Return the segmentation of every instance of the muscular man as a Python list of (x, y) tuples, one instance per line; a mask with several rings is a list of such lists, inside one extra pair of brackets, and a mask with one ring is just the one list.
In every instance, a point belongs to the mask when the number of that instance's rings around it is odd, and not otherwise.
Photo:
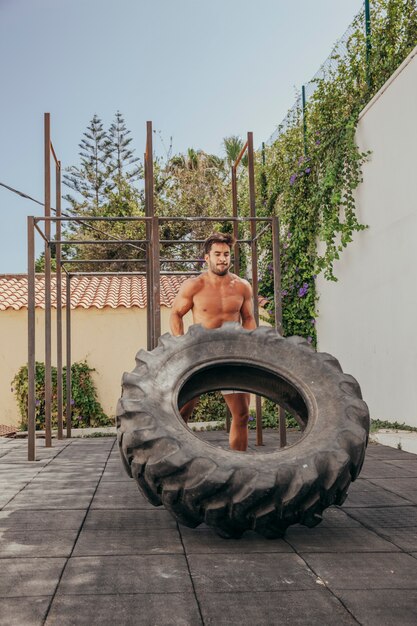
[[(200, 275), (186, 280), (182, 285), (174, 301), (170, 318), (171, 333), (176, 336), (184, 334), (183, 317), (191, 309), (194, 323), (199, 323), (210, 329), (218, 328), (225, 322), (229, 321), (240, 322), (245, 329), (254, 329), (256, 324), (253, 312), (252, 292), (250, 284), (236, 275), (229, 272), (231, 261), (231, 248), (234, 242), (232, 235), (221, 233), (214, 233), (206, 239), (204, 246), (204, 254), (208, 269)], [(233, 450), (246, 451), (248, 442), (248, 427), (250, 393), (226, 392), (223, 395), (232, 415), (232, 421), (229, 438), (230, 446)], [(181, 409), (182, 418), (187, 422), (198, 402), (198, 398), (194, 398)]]

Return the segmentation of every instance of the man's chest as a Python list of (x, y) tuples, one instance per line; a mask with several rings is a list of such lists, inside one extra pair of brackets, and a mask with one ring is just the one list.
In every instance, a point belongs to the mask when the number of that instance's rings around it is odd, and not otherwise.
[(238, 313), (241, 310), (243, 302), (243, 295), (230, 288), (219, 290), (207, 288), (195, 295), (193, 302), (193, 307), (195, 311), (201, 312), (209, 315)]

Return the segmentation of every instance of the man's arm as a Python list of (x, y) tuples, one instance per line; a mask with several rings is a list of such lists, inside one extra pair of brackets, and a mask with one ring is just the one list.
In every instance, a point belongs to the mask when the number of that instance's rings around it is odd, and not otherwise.
[(190, 280), (186, 280), (182, 285), (174, 300), (170, 316), (170, 325), (171, 333), (175, 336), (183, 335), (184, 333), (183, 317), (193, 307), (193, 289)]
[(242, 324), (243, 328), (250, 330), (255, 329), (257, 326), (256, 321), (254, 316), (253, 303), (253, 298), (252, 289), (250, 285), (247, 281), (244, 281), (244, 298), (240, 312)]

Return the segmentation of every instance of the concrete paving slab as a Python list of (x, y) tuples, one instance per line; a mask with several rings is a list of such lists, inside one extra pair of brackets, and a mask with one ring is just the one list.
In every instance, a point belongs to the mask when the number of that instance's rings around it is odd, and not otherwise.
[(82, 530), (79, 537), (74, 550), (74, 556), (97, 556), (114, 555), (112, 556), (147, 554), (183, 554), (183, 548), (178, 530), (169, 528), (157, 529), (152, 528), (148, 529), (144, 528), (139, 531), (133, 529), (127, 530)]
[(297, 591), (290, 590), (271, 592), (261, 592), (253, 591), (226, 593), (211, 593), (199, 592), (198, 597), (205, 625), (218, 626), (245, 626), (272, 625), (276, 624), (291, 626), (320, 626), (334, 624), (341, 626), (350, 626), (357, 623), (339, 601), (328, 591), (323, 589)]
[(401, 469), (406, 471), (416, 478), (417, 474), (417, 460), (414, 454), (414, 458), (406, 459), (394, 459), (387, 461), (387, 464), (391, 466), (397, 467)]
[(417, 482), (416, 478), (401, 478), (393, 479), (389, 478), (377, 479), (369, 479), (372, 484), (397, 494), (406, 500), (410, 503), (417, 504)]
[(0, 577), (0, 598), (9, 597), (52, 595), (55, 591), (57, 585), (66, 560), (63, 558), (6, 558), (1, 560)]
[(188, 571), (186, 559), (183, 555), (135, 555), (128, 556), (73, 557), (69, 560), (60, 583), (58, 595), (79, 595), (88, 594), (105, 595), (110, 594), (158, 593), (163, 594), (179, 592), (192, 593), (192, 586)]
[(417, 591), (413, 590), (409, 590), (405, 593), (401, 591), (393, 589), (387, 590), (374, 590), (370, 591), (362, 590), (348, 591), (344, 590), (335, 592), (349, 611), (351, 611), (361, 625), (366, 626), (415, 626), (417, 622)]
[(84, 526), (85, 530), (101, 530), (112, 529), (121, 530), (134, 529), (138, 530), (152, 528), (158, 529), (163, 528), (177, 528), (176, 522), (170, 514), (164, 509), (160, 508), (156, 509), (150, 510), (131, 511), (123, 510), (90, 510), (85, 521)]
[[(325, 510), (323, 514), (323, 520), (320, 524), (320, 528), (328, 527), (331, 528), (336, 528), (355, 527), (360, 526), (360, 523), (347, 514), (343, 509), (337, 506), (332, 506)], [(293, 527), (301, 527), (300, 525), (296, 525)]]
[(408, 554), (393, 552), (391, 553), (368, 553), (365, 558), (363, 553), (356, 553), (344, 554), (342, 559), (339, 554), (323, 554), (303, 553), (303, 557), (308, 564), (331, 590), (342, 589), (370, 590), (375, 589), (401, 589), (406, 590), (417, 589), (417, 560)]
[(189, 554), (188, 559), (191, 573), (197, 593), (230, 592), (246, 591), (250, 593), (254, 591), (273, 591), (293, 589), (312, 589), (317, 587), (317, 578), (298, 555), (277, 553), (271, 554), (243, 553), (239, 554), (222, 554), (221, 558), (216, 554)]
[(99, 597), (95, 595), (65, 596), (61, 595), (55, 597), (45, 626), (80, 626), (80, 616), (82, 616), (83, 624), (100, 624), (100, 626), (113, 626), (117, 624), (124, 626), (153, 625), (162, 626), (203, 626), (194, 594), (190, 593), (183, 593), (153, 594), (142, 593), (134, 595), (130, 594), (117, 595), (113, 594)]
[(0, 602), (0, 626), (43, 626), (48, 607), (51, 601), (51, 597), (43, 596), (39, 597), (2, 598)]
[(101, 482), (93, 499), (91, 506), (92, 509), (122, 509), (126, 510), (147, 509), (155, 510), (155, 508), (142, 494), (139, 490), (136, 481), (131, 481), (126, 483), (122, 482)]
[(399, 449), (370, 442), (367, 448), (366, 453), (367, 458), (380, 459), (415, 459), (415, 454)]
[(61, 531), (53, 530), (46, 531), (42, 530), (26, 530), (0, 529), (0, 558), (11, 557), (21, 558), (24, 557), (59, 557), (70, 556), (77, 537), (78, 531), (74, 530)]
[(366, 459), (360, 475), (361, 479), (382, 478), (394, 478), (411, 477), (416, 475), (412, 466), (409, 468), (396, 465), (397, 461), (374, 460)]
[(350, 486), (348, 496), (345, 502), (346, 506), (352, 507), (391, 506), (407, 506), (410, 502), (398, 495), (379, 486), (373, 484), (365, 480), (358, 480)]
[(413, 527), (399, 528), (376, 528), (375, 532), (382, 536), (396, 545), (404, 551), (409, 552), (417, 549), (417, 526)]
[(81, 510), (76, 510), (54, 511), (53, 515), (42, 511), (11, 509), (0, 511), (0, 529), (31, 530), (35, 530), (42, 529), (43, 531), (56, 530), (79, 530), (85, 516), (85, 511)]
[(390, 552), (398, 550), (397, 546), (393, 545), (389, 540), (384, 540), (375, 533), (363, 528), (324, 528), (320, 526), (310, 529), (292, 528), (288, 528), (285, 538), (288, 543), (299, 553), (306, 552), (333, 552), (337, 553), (356, 552)]
[(253, 532), (246, 532), (240, 540), (228, 539), (224, 539), (218, 536), (212, 529), (205, 527), (201, 529), (190, 529), (183, 526), (179, 526), (186, 553), (189, 554), (243, 554), (264, 552), (269, 553), (292, 553), (293, 549), (285, 540), (281, 539), (272, 540), (266, 539)]
[(345, 507), (347, 513), (369, 528), (386, 527), (398, 527), (417, 526), (417, 506), (401, 506), (373, 508), (353, 508)]
[(61, 494), (48, 494), (40, 495), (35, 493), (28, 495), (23, 492), (21, 492), (4, 507), (6, 509), (20, 509), (43, 510), (66, 509), (87, 509), (90, 503), (92, 496), (83, 494), (75, 494), (69, 495)]

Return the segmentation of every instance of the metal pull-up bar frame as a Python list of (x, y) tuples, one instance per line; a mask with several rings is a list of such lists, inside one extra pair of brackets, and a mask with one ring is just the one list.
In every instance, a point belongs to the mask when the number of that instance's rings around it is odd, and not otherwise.
[[(161, 333), (160, 278), (165, 275), (197, 275), (200, 271), (161, 271), (161, 264), (200, 262), (201, 258), (166, 258), (160, 256), (160, 245), (196, 246), (204, 240), (166, 240), (160, 238), (160, 226), (166, 221), (196, 222), (232, 222), (236, 240), (234, 259), (234, 271), (239, 272), (239, 245), (249, 245), (251, 249), (251, 269), (255, 319), (259, 322), (257, 255), (257, 245), (259, 238), (271, 228), (273, 257), (275, 324), (278, 331), (282, 332), (279, 226), (278, 217), (256, 217), (253, 148), (253, 134), (248, 132), (248, 140), (232, 169), (232, 186), (233, 216), (215, 217), (162, 217), (154, 215), (152, 136), (152, 123), (147, 121), (147, 137), (145, 159), (145, 216), (135, 217), (85, 217), (63, 216), (61, 212), (61, 163), (57, 158), (50, 139), (50, 115), (45, 113), (45, 211), (42, 217), (28, 216), (28, 460), (34, 461), (36, 456), (35, 342), (35, 232), (41, 235), (45, 245), (45, 447), (52, 446), (51, 408), (52, 404), (51, 351), (52, 304), (51, 299), (51, 245), (56, 247), (56, 295), (58, 439), (63, 439), (62, 332), (62, 270), (66, 276), (66, 436), (71, 438), (71, 278), (77, 276), (146, 275), (147, 293), (147, 349), (151, 350), (155, 348)], [(80, 240), (62, 239), (62, 222), (82, 223), (87, 227), (97, 231), (90, 223), (100, 222), (129, 221), (145, 223), (146, 240), (121, 239), (112, 236), (107, 240)], [(95, 259), (91, 261), (62, 258), (62, 245), (68, 244), (87, 245), (101, 244), (105, 241), (110, 244), (128, 245), (137, 249), (145, 254), (145, 258), (129, 259)], [(248, 154), (250, 201), (250, 217), (237, 216), (237, 203), (236, 168), (246, 149)], [(97, 264), (115, 262), (146, 263), (144, 271), (70, 271), (66, 266), (76, 263), (90, 263)], [(51, 152), (56, 163), (56, 215), (51, 217), (50, 192), (50, 156)], [(262, 445), (261, 399), (257, 396), (257, 445)], [(280, 407), (280, 447), (286, 446), (286, 429), (284, 412)], [(238, 239), (238, 223), (249, 223), (250, 239)], [(55, 238), (51, 238), (51, 224), (55, 224)], [(257, 233), (257, 223), (264, 223), (264, 228)]]

